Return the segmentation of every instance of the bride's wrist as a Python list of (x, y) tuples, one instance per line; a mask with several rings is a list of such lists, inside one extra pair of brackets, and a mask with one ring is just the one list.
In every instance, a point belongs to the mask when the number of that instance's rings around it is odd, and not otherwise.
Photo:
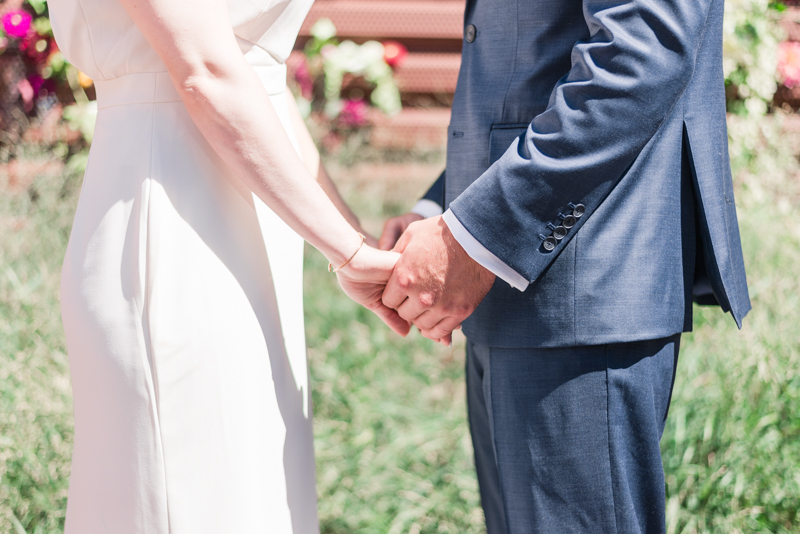
[(352, 235), (353, 239), (348, 239), (347, 242), (333, 250), (327, 256), (330, 263), (330, 269), (334, 272), (345, 268), (353, 262), (365, 246), (365, 237), (359, 232)]
[(336, 271), (349, 277), (353, 277), (360, 278), (364, 276), (370, 276), (375, 270), (376, 266), (380, 265), (382, 258), (376, 256), (384, 253), (364, 243), (352, 260), (343, 267)]

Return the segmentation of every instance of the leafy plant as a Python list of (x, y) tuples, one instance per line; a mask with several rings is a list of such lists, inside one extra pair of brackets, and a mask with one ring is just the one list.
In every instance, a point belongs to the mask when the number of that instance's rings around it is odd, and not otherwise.
[(0, 18), (1, 27), (0, 32), (0, 66), (5, 72), (4, 79), (8, 85), (5, 89), (13, 95), (18, 95), (26, 112), (32, 112), (36, 103), (43, 100), (50, 104), (55, 103), (57, 84), (65, 81), (68, 65), (53, 39), (46, 3), (42, 0), (28, 0), (19, 8), (5, 11)]
[(400, 94), (394, 79), (392, 67), (398, 65), (405, 56), (405, 48), (398, 43), (388, 42), (386, 46), (376, 41), (368, 41), (360, 45), (348, 40), (340, 42), (336, 39), (336, 28), (330, 20), (324, 18), (317, 21), (311, 28), (312, 37), (305, 46), (303, 61), (294, 68), (294, 75), (298, 104), (306, 116), (311, 116), (320, 128), (323, 145), (340, 144), (347, 137), (352, 137), (371, 124), (371, 107), (387, 115), (394, 115), (401, 110)]
[(778, 47), (783, 36), (778, 23), (778, 17), (783, 8), (782, 4), (771, 3), (767, 0), (726, 0), (723, 28), (723, 69), (727, 90), (729, 111), (741, 115), (762, 116), (766, 114), (775, 94), (777, 86)]

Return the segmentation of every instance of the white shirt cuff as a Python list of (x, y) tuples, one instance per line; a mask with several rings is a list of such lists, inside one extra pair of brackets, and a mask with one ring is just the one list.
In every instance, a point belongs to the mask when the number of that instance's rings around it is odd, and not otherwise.
[(443, 216), (443, 220), (447, 225), (454, 237), (472, 259), (519, 291), (525, 291), (530, 283), (527, 280), (502, 261), (490, 251), (487, 249), (464, 227), (451, 210), (447, 210)]
[(411, 212), (419, 215), (427, 219), (428, 218), (434, 217), (442, 215), (442, 207), (434, 201), (426, 199), (422, 199), (417, 202)]

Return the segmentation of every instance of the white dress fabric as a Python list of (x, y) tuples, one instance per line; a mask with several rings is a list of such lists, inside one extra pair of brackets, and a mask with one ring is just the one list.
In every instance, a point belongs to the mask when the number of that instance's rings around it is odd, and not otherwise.
[[(163, 63), (116, 0), (50, 0), (49, 7), (56, 40), (67, 58), (96, 81), (99, 111), (92, 148), (62, 274), (61, 304), (70, 362), (74, 398), (75, 440), (66, 519), (66, 534), (267, 533), (318, 534), (311, 412), (302, 307), (302, 240), (254, 195), (239, 185), (195, 127), (170, 80)], [(245, 56), (261, 78), (289, 136), (293, 139), (286, 103), (284, 65), (311, 0), (229, 0), (231, 25)]]

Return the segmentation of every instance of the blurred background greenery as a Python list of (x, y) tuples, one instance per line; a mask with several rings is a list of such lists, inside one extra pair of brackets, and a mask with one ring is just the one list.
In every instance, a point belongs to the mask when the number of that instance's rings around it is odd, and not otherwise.
[[(758, 0), (728, 0), (726, 8), (725, 65), (731, 150), (744, 251), (753, 305), (742, 332), (716, 308), (695, 308), (695, 332), (684, 337), (671, 413), (662, 445), (667, 484), (669, 533), (800, 533), (800, 309), (800, 139), (795, 88), (800, 84), (800, 43), (784, 40), (800, 17), (785, 6)], [(59, 273), (91, 139), (93, 112), (91, 82), (64, 62), (51, 38), (45, 2), (0, 2), (4, 33), (0, 34), (0, 88), (4, 96), (0, 148), (0, 533), (49, 533), (63, 530), (72, 438), (71, 392), (58, 303)], [(325, 271), (325, 260), (313, 249), (306, 250), (305, 299), (310, 366), (312, 375), (321, 524), (323, 533), (478, 533), (484, 531), (466, 421), (463, 337), (449, 349), (431, 343), (414, 333), (404, 340), (392, 334), (376, 318), (347, 299)], [(368, 125), (349, 121), (336, 131), (349, 138), (325, 154), (330, 172), (369, 230), (378, 234), (384, 218), (405, 212), (444, 166), (443, 150), (378, 150), (369, 146)], [(20, 10), (31, 18), (8, 16)], [(326, 76), (319, 64), (314, 76)]]

